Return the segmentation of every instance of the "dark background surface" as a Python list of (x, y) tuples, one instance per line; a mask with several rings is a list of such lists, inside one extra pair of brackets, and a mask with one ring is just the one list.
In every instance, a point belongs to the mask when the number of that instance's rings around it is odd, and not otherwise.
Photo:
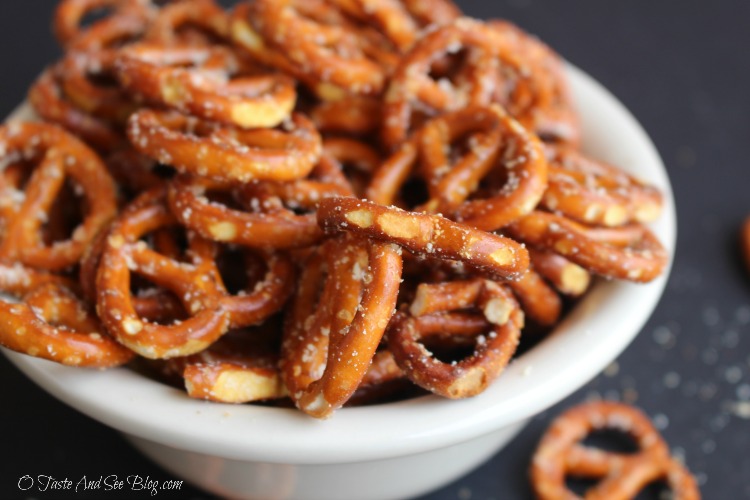
[[(750, 498), (750, 338), (750, 288), (736, 251), (736, 229), (750, 210), (748, 152), (750, 141), (750, 57), (749, 2), (744, 0), (711, 2), (676, 0), (652, 2), (504, 0), (459, 2), (468, 14), (480, 18), (505, 17), (536, 34), (611, 90), (633, 112), (651, 136), (666, 163), (677, 198), (679, 227), (677, 256), (664, 299), (639, 337), (605, 373), (556, 407), (536, 418), (514, 442), (478, 470), (426, 498), (432, 499), (521, 499), (530, 497), (526, 471), (536, 442), (552, 417), (580, 400), (602, 397), (633, 402), (654, 418), (676, 455), (682, 456), (696, 475), (706, 498), (725, 499)], [(21, 476), (43, 474), (73, 478), (136, 474), (164, 480), (172, 477), (143, 458), (116, 433), (60, 403), (35, 386), (2, 357), (0, 375), (5, 394), (0, 405), (0, 498), (24, 498), (15, 485)], [(53, 0), (13, 1), (0, 1), (0, 115), (5, 116), (19, 103), (36, 75), (59, 55), (49, 29)], [(178, 495), (160, 491), (158, 498), (210, 498), (199, 491), (185, 488)], [(55, 494), (34, 492), (33, 498), (56, 498)]]

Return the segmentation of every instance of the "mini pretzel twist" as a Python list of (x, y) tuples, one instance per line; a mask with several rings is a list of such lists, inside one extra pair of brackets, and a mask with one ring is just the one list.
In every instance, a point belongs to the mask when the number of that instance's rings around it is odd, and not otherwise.
[(571, 147), (548, 147), (550, 162), (550, 183), (542, 201), (543, 207), (584, 223), (595, 225), (614, 226), (637, 222), (646, 223), (654, 221), (660, 215), (663, 201), (661, 193), (655, 188), (644, 184), (622, 171), (610, 165), (590, 159)]
[[(318, 418), (326, 418), (349, 399), (360, 384), (372, 360), (394, 310), (401, 278), (402, 262), (398, 246), (343, 237), (338, 237), (334, 244), (324, 244), (306, 267), (285, 328), (281, 363), (282, 375), (291, 397), (299, 409)], [(324, 262), (328, 272), (319, 300), (314, 299), (324, 272)]]
[(59, 125), (98, 151), (107, 152), (115, 151), (124, 147), (126, 143), (126, 139), (116, 126), (81, 110), (65, 95), (62, 89), (62, 69), (60, 65), (56, 65), (45, 70), (29, 90), (28, 99), (35, 112), (44, 120)]
[[(151, 250), (140, 238), (150, 232), (175, 225), (176, 221), (158, 196), (156, 201), (132, 210), (125, 210), (110, 229), (98, 268), (96, 280), (97, 300), (97, 312), (108, 331), (121, 343), (146, 358), (155, 359), (190, 355), (204, 349), (226, 332), (230, 321), (230, 316), (221, 302), (222, 295), (215, 280), (214, 262), (204, 261), (194, 264), (176, 261)], [(166, 290), (173, 292), (182, 304), (189, 317), (183, 321), (167, 325), (153, 323), (138, 315), (131, 296), (130, 285), (132, 272), (136, 272)]]
[[(3, 181), (3, 203), (15, 204), (12, 220), (3, 220), (3, 234), (0, 243), (0, 259), (16, 262), (35, 268), (51, 270), (62, 270), (77, 263), (87, 246), (100, 230), (116, 214), (115, 195), (115, 186), (105, 167), (97, 155), (77, 139), (55, 126), (37, 123), (9, 124), (0, 129), (0, 160), (12, 164), (21, 164), (32, 170), (30, 176), (24, 187)], [(81, 188), (85, 204), (83, 218), (68, 239), (47, 245), (41, 233), (43, 224), (49, 217), (50, 211), (67, 178)]]
[(224, 42), (229, 40), (229, 15), (213, 0), (192, 0), (173, 2), (163, 6), (153, 18), (144, 37), (145, 41), (165, 46), (191, 45), (196, 46), (207, 46), (216, 41)]
[[(670, 487), (676, 500), (698, 500), (700, 495), (694, 479), (682, 465), (670, 457), (667, 445), (651, 424), (648, 418), (635, 408), (623, 404), (603, 401), (583, 404), (569, 410), (555, 420), (541, 441), (534, 456), (531, 469), (532, 484), (539, 499), (577, 498), (565, 485), (566, 475), (602, 479), (600, 483), (586, 493), (585, 498), (592, 500), (610, 500), (635, 498), (639, 491), (651, 482), (664, 479)], [(639, 449), (636, 453), (624, 454), (595, 449), (579, 444), (591, 432), (606, 429), (619, 430), (634, 437)]]
[(648, 282), (661, 275), (667, 264), (668, 259), (667, 252), (650, 230), (643, 226), (633, 225), (605, 229), (588, 227), (564, 217), (539, 211), (535, 211), (506, 227), (505, 232), (516, 239), (529, 245), (548, 249), (594, 273), (607, 277), (640, 282)]
[[(109, 26), (108, 21), (114, 18), (133, 16), (145, 16), (150, 6), (150, 0), (62, 0), (57, 7), (54, 18), (54, 30), (59, 42), (66, 47), (88, 33), (103, 25)], [(112, 12), (108, 16), (97, 21), (93, 25), (86, 27), (82, 27), (82, 22), (87, 15), (99, 11), (108, 9)]]
[(53, 282), (49, 282), (38, 287), (24, 296), (24, 303), (12, 303), (0, 300), (0, 345), (15, 351), (67, 365), (94, 368), (106, 368), (121, 365), (131, 360), (134, 354), (106, 335), (96, 317), (83, 302), (64, 286)]
[(116, 65), (119, 80), (130, 92), (156, 104), (164, 105), (182, 112), (206, 119), (244, 128), (274, 128), (290, 116), (296, 102), (296, 93), (293, 80), (282, 74), (250, 75), (247, 66), (228, 49), (223, 47), (166, 46), (150, 44), (140, 44), (128, 47), (120, 51)]
[[(516, 350), (524, 320), (523, 314), (510, 292), (497, 283), (489, 280), (476, 279), (471, 281), (420, 285), (410, 309), (410, 314), (396, 313), (388, 329), (388, 346), (397, 364), (414, 383), (437, 394), (453, 399), (470, 397), (480, 393), (500, 374)], [(475, 351), (469, 356), (454, 363), (447, 363), (439, 360), (419, 342), (429, 337), (452, 332), (459, 334), (476, 336)], [(464, 319), (452, 312), (463, 309), (480, 311), (479, 322)], [(489, 334), (477, 336), (488, 329)]]
[(462, 261), (476, 268), (501, 278), (512, 279), (520, 277), (529, 266), (528, 253), (525, 248), (512, 240), (479, 230), (463, 224), (453, 222), (440, 216), (406, 211), (352, 198), (329, 198), (320, 202), (318, 209), (318, 223), (327, 232), (345, 231), (369, 237), (377, 240), (396, 243), (417, 254), (438, 256), (442, 258)]
[(388, 53), (387, 47), (381, 46), (370, 36), (379, 34), (375, 32), (366, 33), (362, 28), (358, 29), (333, 6), (320, 0), (257, 0), (250, 5), (250, 16), (252, 25), (263, 38), (282, 51), (287, 58), (299, 67), (299, 71), (324, 85), (331, 85), (353, 94), (378, 95), (383, 88), (386, 77), (382, 64), (395, 60), (395, 55)]
[(305, 177), (319, 160), (322, 148), (321, 139), (311, 122), (300, 114), (293, 114), (290, 121), (282, 123), (282, 130), (272, 129), (245, 130), (230, 128), (169, 112), (144, 109), (131, 116), (128, 127), (128, 137), (139, 152), (164, 164), (170, 165), (183, 172), (219, 180), (246, 182), (254, 180), (292, 180)]

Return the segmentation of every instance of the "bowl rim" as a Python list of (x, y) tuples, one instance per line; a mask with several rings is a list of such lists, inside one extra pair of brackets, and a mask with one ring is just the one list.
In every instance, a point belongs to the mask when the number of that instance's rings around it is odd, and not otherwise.
[[(674, 255), (677, 228), (674, 198), (667, 172), (653, 143), (636, 119), (614, 95), (581, 70), (567, 63), (566, 71), (581, 118), (586, 152), (616, 164), (659, 187), (664, 195), (664, 210), (661, 218), (651, 226), (670, 254), (670, 265), (662, 276), (647, 285), (598, 281), (549, 337), (511, 363), (504, 372), (483, 394), (466, 400), (446, 400), (433, 395), (375, 406), (341, 409), (329, 420), (321, 421), (308, 417), (298, 410), (214, 403), (190, 399), (181, 391), (122, 368), (99, 372), (63, 366), (0, 348), (4, 355), (33, 381), (55, 397), (91, 417), (119, 431), (179, 449), (239, 460), (297, 464), (324, 464), (376, 460), (419, 453), (465, 441), (527, 419), (548, 408), (585, 384), (616, 358), (635, 337), (653, 312), (664, 290)], [(32, 116), (28, 105), (22, 105), (7, 121), (26, 119)]]

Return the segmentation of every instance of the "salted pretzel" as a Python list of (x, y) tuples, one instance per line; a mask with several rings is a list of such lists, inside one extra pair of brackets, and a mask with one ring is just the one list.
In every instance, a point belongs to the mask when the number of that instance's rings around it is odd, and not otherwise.
[[(0, 259), (19, 263), (34, 268), (52, 270), (62, 270), (77, 263), (88, 244), (98, 232), (116, 213), (114, 183), (98, 156), (80, 141), (56, 126), (38, 123), (13, 123), (0, 128), (0, 147), (3, 162), (25, 165), (31, 172), (25, 185), (6, 185), (5, 188), (20, 194), (9, 199), (18, 201), (13, 218), (3, 222), (3, 234), (0, 243)], [(42, 226), (66, 180), (80, 187), (85, 204), (82, 219), (68, 239), (47, 244), (42, 235)]]
[[(180, 222), (204, 237), (216, 241), (233, 243), (256, 248), (290, 249), (306, 247), (319, 241), (323, 235), (316, 222), (315, 208), (319, 200), (327, 196), (351, 195), (350, 188), (326, 177), (327, 170), (338, 168), (332, 163), (323, 159), (313, 171), (310, 178), (287, 182), (259, 181), (238, 187), (195, 177), (179, 176), (171, 182), (169, 190), (169, 201), (171, 209)], [(206, 195), (212, 193), (221, 193), (240, 208), (234, 208), (228, 203), (209, 200)]]
[(0, 301), (0, 345), (15, 351), (67, 365), (92, 368), (106, 368), (121, 365), (131, 360), (135, 354), (107, 336), (98, 320), (88, 307), (64, 286), (58, 283), (51, 282), (41, 285), (25, 295), (23, 304)]
[[(665, 480), (676, 500), (696, 500), (700, 498), (700, 493), (693, 478), (684, 466), (669, 456), (669, 448), (646, 416), (635, 408), (619, 403), (601, 401), (583, 404), (569, 410), (555, 420), (541, 441), (534, 456), (531, 468), (532, 485), (539, 499), (577, 498), (567, 487), (565, 481), (566, 476), (602, 479), (599, 483), (584, 494), (586, 499), (634, 499), (641, 489), (654, 481)], [(628, 454), (605, 451), (579, 444), (585, 437), (593, 432), (606, 429), (617, 430), (632, 436), (638, 445), (638, 452)]]
[(321, 139), (311, 122), (300, 114), (293, 114), (290, 120), (283, 123), (281, 129), (244, 130), (222, 126), (172, 112), (144, 109), (131, 115), (127, 131), (129, 139), (138, 151), (164, 164), (170, 165), (183, 172), (220, 180), (246, 182), (254, 180), (292, 180), (305, 177), (319, 160), (322, 148)]
[(113, 55), (104, 51), (91, 52), (69, 51), (60, 64), (60, 87), (66, 99), (73, 105), (85, 113), (115, 125), (123, 125), (127, 119), (137, 107), (130, 97), (120, 87), (110, 84), (95, 83), (104, 78), (113, 77)]
[[(154, 202), (141, 204), (137, 209), (123, 211), (110, 230), (102, 254), (96, 277), (97, 311), (108, 332), (121, 343), (142, 356), (150, 359), (167, 358), (190, 355), (204, 349), (226, 332), (230, 321), (229, 315), (221, 303), (222, 295), (216, 282), (213, 261), (202, 260), (197, 264), (183, 262), (161, 255), (148, 247), (140, 238), (151, 232), (176, 225), (176, 221), (161, 200), (161, 196), (156, 196)], [(164, 325), (153, 323), (138, 315), (133, 303), (130, 289), (131, 275), (135, 272), (162, 288), (171, 291), (181, 302), (188, 317), (181, 322)], [(145, 197), (152, 197), (152, 193), (145, 193)]]
[(433, 25), (447, 24), (462, 16), (461, 10), (450, 0), (401, 0), (408, 11), (420, 26), (427, 28)]
[(212, 0), (190, 0), (169, 3), (161, 8), (151, 21), (147, 31), (144, 35), (145, 41), (166, 46), (185, 45), (183, 44), (206, 46), (211, 45), (214, 41), (224, 42), (229, 40), (229, 16), (223, 9)]
[(667, 264), (668, 258), (666, 250), (650, 230), (640, 225), (630, 225), (617, 228), (594, 228), (586, 226), (561, 216), (539, 211), (535, 211), (508, 226), (503, 230), (510, 236), (529, 245), (548, 249), (560, 255), (592, 272), (606, 277), (641, 282), (649, 282), (661, 275)]
[(398, 50), (405, 51), (412, 46), (418, 34), (417, 24), (410, 14), (405, 5), (399, 0), (329, 0), (347, 14), (357, 20), (368, 24), (372, 24), (386, 36)]
[(384, 86), (387, 66), (395, 63), (397, 57), (389, 48), (378, 32), (354, 25), (337, 9), (328, 3), (320, 0), (260, 0), (252, 3), (249, 14), (252, 25), (263, 38), (282, 51), (289, 60), (298, 65), (301, 72), (322, 84), (341, 89), (348, 93), (371, 95), (378, 95)]
[(354, 198), (328, 198), (320, 202), (317, 213), (319, 225), (327, 232), (350, 232), (382, 241), (393, 242), (417, 254), (438, 256), (447, 259), (458, 260), (498, 277), (513, 279), (522, 275), (528, 267), (528, 251), (515, 241), (448, 220), (441, 216), (406, 211)]
[[(431, 198), (425, 206), (429, 211), (442, 213), (451, 218), (487, 231), (499, 229), (535, 208), (547, 188), (547, 165), (541, 145), (537, 138), (522, 127), (499, 106), (486, 107), (467, 107), (427, 122), (421, 130), (417, 141), (421, 159), (421, 167), (428, 179)], [(490, 175), (496, 175), (500, 170), (501, 184), (484, 199), (469, 199), (482, 179)], [(462, 137), (474, 133), (474, 141), (469, 141), (471, 151), (453, 163), (450, 158), (450, 145)]]
[(285, 75), (268, 73), (257, 75), (249, 74), (249, 68), (226, 47), (166, 46), (156, 44), (140, 44), (129, 46), (119, 52), (116, 67), (119, 80), (128, 91), (152, 103), (169, 107), (205, 119), (246, 128), (274, 128), (290, 116), (296, 101), (296, 93), (293, 80)]
[[(469, 281), (420, 285), (408, 314), (401, 312), (395, 315), (388, 330), (388, 346), (397, 364), (412, 381), (424, 388), (442, 396), (453, 399), (473, 396), (483, 391), (504, 369), (517, 347), (524, 321), (523, 314), (511, 293), (501, 285), (491, 280), (476, 279)], [(447, 333), (476, 336), (474, 352), (469, 356), (454, 363), (448, 363), (438, 360), (420, 341), (427, 338)], [(474, 317), (458, 312), (462, 310), (475, 312)]]
[(564, 143), (577, 146), (580, 141), (580, 127), (563, 69), (562, 60), (555, 52), (542, 42), (508, 21), (492, 20), (486, 24), (505, 37), (512, 50), (502, 53), (493, 101), (499, 103), (515, 118), (527, 128), (535, 132), (544, 141), (555, 143)]
[[(408, 138), (415, 126), (414, 113), (416, 109), (426, 109), (429, 115), (459, 109), (467, 105), (488, 105), (491, 101), (493, 88), (490, 84), (496, 68), (496, 55), (508, 44), (504, 37), (483, 23), (466, 18), (461, 18), (425, 34), (401, 60), (394, 72), (385, 94), (382, 139), (387, 148), (394, 150)], [(473, 55), (467, 59), (463, 67), (453, 79), (442, 79), (440, 84), (429, 76), (433, 65), (444, 57), (462, 51), (471, 49)]]
[(660, 191), (654, 187), (642, 183), (626, 173), (608, 164), (591, 159), (570, 147), (548, 147), (550, 168), (549, 173), (549, 185), (542, 201), (542, 206), (552, 211), (558, 212), (581, 222), (594, 225), (617, 226), (634, 222), (648, 223), (653, 221), (660, 215), (663, 201)]
[(41, 118), (64, 128), (85, 142), (99, 151), (109, 152), (124, 148), (126, 141), (124, 135), (113, 125), (82, 110), (71, 102), (65, 95), (61, 87), (60, 65), (56, 65), (46, 69), (29, 90), (28, 99), (34, 110)]
[[(63, 46), (67, 46), (89, 32), (103, 25), (111, 27), (111, 24), (107, 24), (110, 19), (121, 17), (142, 17), (146, 16), (150, 7), (150, 0), (62, 0), (57, 7), (54, 18), (54, 31), (59, 41)], [(82, 26), (83, 19), (88, 15), (103, 10), (110, 10), (109, 15), (86, 27)]]
[(278, 368), (278, 350), (271, 345), (274, 335), (269, 338), (266, 331), (254, 329), (242, 329), (230, 331), (204, 351), (185, 358), (178, 358), (168, 361), (171, 370), (177, 372), (184, 382), (188, 395), (193, 398), (228, 403), (245, 403), (255, 401), (282, 398), (288, 394), (281, 380)]
[[(281, 363), (282, 376), (292, 399), (298, 408), (317, 418), (326, 418), (349, 399), (360, 384), (375, 354), (395, 307), (401, 278), (402, 260), (399, 248), (394, 245), (341, 236), (321, 246), (306, 265), (285, 327)], [(321, 286), (321, 279), (325, 279), (320, 296), (316, 297)]]

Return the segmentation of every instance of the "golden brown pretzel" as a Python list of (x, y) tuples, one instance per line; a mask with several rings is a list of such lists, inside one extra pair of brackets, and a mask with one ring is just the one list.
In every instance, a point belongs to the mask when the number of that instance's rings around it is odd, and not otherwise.
[(562, 256), (550, 251), (537, 249), (532, 247), (529, 251), (531, 262), (534, 269), (549, 282), (554, 286), (557, 291), (565, 295), (576, 297), (581, 295), (586, 292), (589, 287), (591, 281), (591, 277), (590, 273), (580, 266), (570, 261)]
[[(56, 126), (38, 123), (14, 123), (0, 128), (0, 160), (13, 164), (22, 163), (31, 169), (30, 177), (24, 186), (15, 186), (16, 192), (20, 193), (12, 220), (4, 221), (2, 240), (0, 244), (0, 259), (16, 262), (35, 268), (51, 270), (61, 270), (77, 263), (89, 243), (99, 231), (116, 213), (115, 186), (104, 165), (96, 154), (76, 138)], [(47, 245), (42, 235), (42, 226), (67, 178), (81, 188), (85, 206), (82, 219), (68, 239)]]
[(104, 368), (116, 366), (126, 363), (132, 359), (134, 354), (107, 336), (96, 317), (83, 302), (62, 285), (52, 282), (42, 285), (26, 295), (23, 303), (11, 303), (0, 300), (0, 345), (18, 352), (72, 366), (95, 368)]
[(634, 222), (648, 223), (653, 221), (660, 215), (663, 201), (660, 191), (654, 187), (645, 184), (613, 166), (588, 158), (569, 146), (547, 147), (550, 165), (549, 186), (542, 201), (542, 206), (552, 211), (558, 212), (581, 222), (594, 225), (617, 226)]
[(126, 139), (116, 126), (85, 112), (76, 106), (65, 96), (61, 86), (61, 67), (57, 65), (46, 69), (29, 90), (28, 99), (34, 110), (42, 119), (59, 125), (99, 151), (110, 152), (123, 148), (126, 144)]
[(212, 0), (185, 0), (170, 3), (161, 8), (152, 20), (144, 37), (146, 41), (166, 46), (171, 46), (184, 44), (199, 45), (209, 45), (216, 40), (223, 42), (229, 40), (229, 16), (223, 9)]
[[(541, 500), (567, 498), (577, 498), (566, 486), (565, 477), (569, 475), (590, 478), (602, 478), (601, 482), (586, 493), (585, 498), (592, 500), (626, 500), (635, 497), (642, 488), (652, 482), (663, 479), (668, 483), (676, 500), (696, 500), (701, 497), (695, 481), (686, 469), (675, 460), (669, 457), (669, 450), (665, 442), (651, 424), (648, 418), (635, 408), (623, 404), (602, 401), (582, 404), (569, 410), (555, 420), (543, 438), (534, 456), (531, 469), (532, 484), (537, 495)], [(605, 429), (618, 430), (630, 435), (636, 440), (639, 449), (635, 454), (621, 454), (595, 449), (579, 444), (591, 432)]]
[[(312, 416), (325, 419), (350, 398), (362, 381), (393, 313), (400, 283), (402, 264), (399, 247), (384, 243), (372, 243), (360, 239), (341, 236), (324, 244), (306, 265), (284, 332), (281, 367), (283, 379), (296, 406)], [(320, 297), (316, 300), (321, 278), (327, 274)]]
[(318, 210), (318, 223), (327, 232), (346, 231), (383, 241), (396, 243), (415, 253), (462, 261), (476, 268), (502, 278), (512, 279), (520, 277), (528, 267), (528, 251), (515, 241), (453, 222), (440, 216), (406, 211), (354, 198), (328, 198), (320, 202)]
[(291, 120), (283, 124), (283, 130), (269, 129), (247, 130), (225, 127), (175, 113), (144, 109), (131, 116), (128, 127), (128, 137), (138, 151), (164, 164), (173, 166), (179, 171), (220, 180), (246, 182), (254, 180), (293, 180), (305, 177), (319, 160), (322, 148), (321, 139), (311, 122), (300, 114), (293, 114)]
[[(54, 18), (54, 31), (60, 43), (64, 46), (68, 46), (89, 31), (105, 24), (109, 19), (121, 17), (145, 16), (150, 5), (150, 0), (62, 0), (57, 6)], [(82, 22), (87, 15), (102, 10), (111, 9), (110, 15), (88, 27), (82, 27)]]
[(561, 216), (538, 211), (534, 211), (506, 227), (504, 231), (512, 237), (529, 245), (550, 250), (594, 273), (607, 277), (640, 282), (649, 282), (663, 273), (668, 261), (667, 252), (653, 233), (644, 226), (632, 225), (609, 229), (599, 229), (586, 226)]
[(285, 56), (299, 67), (299, 71), (322, 84), (336, 87), (355, 94), (378, 95), (382, 89), (385, 81), (384, 64), (394, 60), (394, 56), (371, 39), (370, 35), (379, 35), (374, 32), (366, 33), (363, 28), (358, 28), (348, 21), (336, 8), (320, 0), (255, 0), (250, 7), (250, 21), (259, 34), (272, 45), (283, 51)]
[(128, 91), (150, 102), (172, 108), (187, 114), (244, 128), (274, 128), (290, 116), (296, 101), (296, 93), (293, 80), (285, 75), (268, 73), (257, 75), (249, 74), (249, 68), (226, 47), (166, 46), (156, 44), (140, 44), (129, 46), (119, 52), (116, 67), (119, 80)]
[[(465, 282), (420, 285), (409, 314), (397, 313), (388, 329), (388, 346), (399, 366), (413, 382), (428, 390), (448, 398), (463, 398), (473, 396), (483, 391), (503, 370), (516, 350), (524, 320), (518, 305), (509, 291), (497, 283), (489, 280), (478, 279)], [(419, 341), (431, 336), (450, 333), (453, 325), (457, 326), (455, 334), (479, 335), (482, 331), (490, 330), (488, 334), (476, 337), (475, 351), (469, 356), (454, 363), (446, 363), (436, 359)], [(479, 325), (463, 316), (455, 317), (455, 310), (474, 309), (481, 312)], [(465, 287), (464, 291), (450, 295), (449, 290), (457, 291)], [(433, 299), (434, 294), (442, 298)]]
[[(147, 204), (136, 200), (137, 208), (124, 210), (111, 229), (106, 240), (96, 277), (97, 311), (108, 332), (120, 342), (144, 357), (152, 359), (186, 356), (204, 349), (226, 332), (231, 318), (221, 303), (222, 294), (214, 278), (214, 261), (203, 260), (196, 264), (180, 262), (159, 254), (147, 246), (140, 238), (148, 233), (167, 227), (175, 226), (176, 222), (163, 203), (163, 196), (146, 193), (144, 197), (151, 198)], [(160, 287), (173, 292), (182, 304), (189, 317), (178, 323), (162, 325), (151, 322), (138, 315), (133, 302), (130, 289), (131, 275), (134, 271)]]

